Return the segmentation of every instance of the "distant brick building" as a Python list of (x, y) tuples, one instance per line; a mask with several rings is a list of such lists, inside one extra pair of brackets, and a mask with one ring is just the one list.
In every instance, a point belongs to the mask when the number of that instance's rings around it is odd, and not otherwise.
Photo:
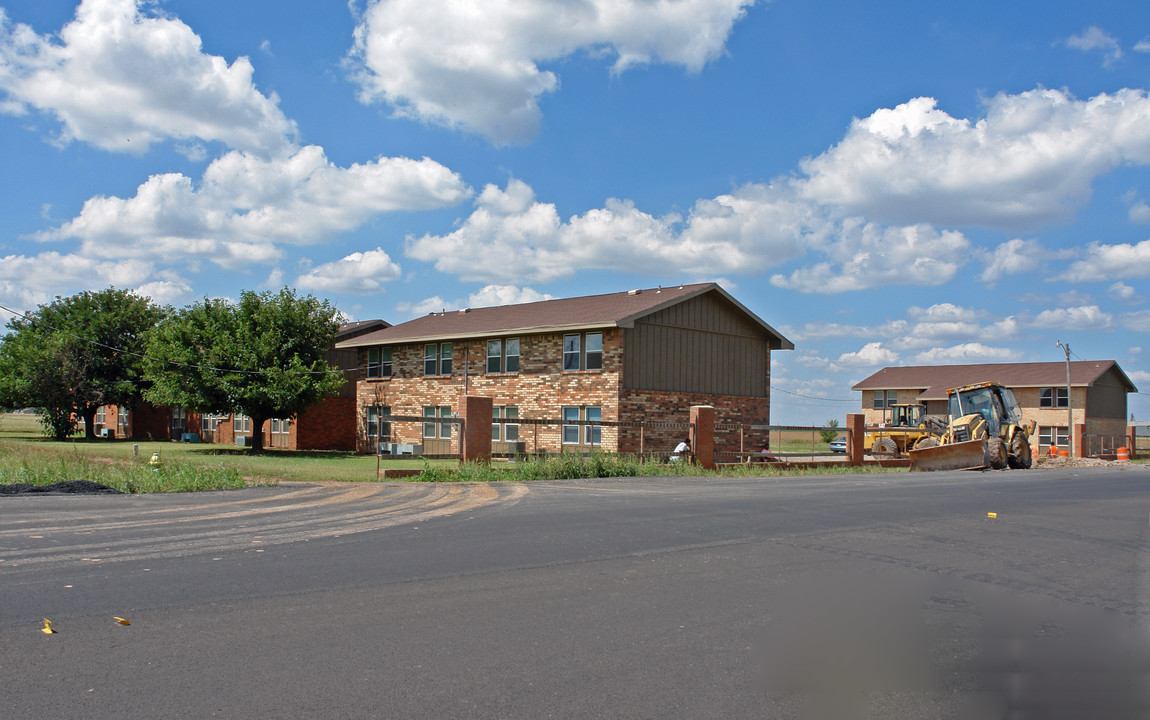
[[(770, 351), (793, 348), (793, 344), (715, 284), (708, 283), (431, 314), (338, 343), (336, 348), (357, 350), (358, 448), (372, 453), (378, 442), (419, 446), (424, 454), (446, 454), (458, 450), (451, 424), (435, 421), (456, 415), (461, 397), (471, 394), (491, 397), (497, 419), (557, 419), (573, 423), (521, 428), (513, 423), (493, 425), (493, 450), (561, 451), (600, 448), (610, 451), (639, 452), (639, 422), (687, 422), (691, 405), (713, 405), (720, 423), (768, 424), (770, 415)], [(647, 449), (675, 444), (683, 430), (643, 431)], [(426, 417), (424, 423), (397, 423), (394, 428), (379, 420), (390, 415)], [(637, 427), (596, 426), (595, 422), (633, 424)]]
[[(1075, 455), (1090, 451), (1089, 438), (1125, 438), (1127, 423), (1127, 394), (1138, 390), (1114, 360), (1070, 362), (1070, 395), (1067, 394), (1067, 365), (1062, 362), (886, 367), (851, 387), (862, 392), (862, 409), (866, 424), (876, 424), (883, 421), (890, 406), (895, 403), (925, 404), (927, 414), (946, 415), (947, 389), (992, 380), (1012, 389), (1021, 409), (1024, 422), (1035, 421), (1037, 425), (1037, 446), (1044, 455), (1051, 445), (1067, 447), (1073, 431), (1075, 448), (1079, 448), (1086, 437), (1086, 450), (1076, 450)], [(1074, 429), (1068, 427), (1068, 402), (1073, 418)]]
[[(98, 435), (109, 434), (122, 438), (203, 442), (244, 446), (252, 434), (251, 419), (239, 413), (213, 414), (183, 408), (158, 407), (145, 403), (131, 410), (111, 405), (102, 407), (97, 412), (95, 427)], [(282, 418), (265, 421), (263, 429), (265, 447), (295, 450), (311, 449), (352, 450), (356, 449), (356, 387), (354, 381), (357, 357), (356, 351), (334, 348), (327, 353), (328, 362), (345, 372), (346, 381), (338, 394), (324, 399), (309, 408), (295, 418)], [(388, 327), (381, 319), (341, 325), (336, 338), (337, 343)]]

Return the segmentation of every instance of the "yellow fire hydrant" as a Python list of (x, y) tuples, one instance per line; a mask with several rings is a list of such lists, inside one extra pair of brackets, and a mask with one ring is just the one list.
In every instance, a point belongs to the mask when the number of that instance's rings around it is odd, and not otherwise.
[(157, 451), (152, 456), (147, 462), (147, 467), (153, 471), (159, 471), (163, 468), (162, 462)]

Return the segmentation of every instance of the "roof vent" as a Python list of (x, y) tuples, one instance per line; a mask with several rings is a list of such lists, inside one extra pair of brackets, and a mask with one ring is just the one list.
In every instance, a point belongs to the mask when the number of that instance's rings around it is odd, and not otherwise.
[(470, 312), (470, 308), (463, 308), (465, 309), (460, 309), (458, 312), (461, 314), (465, 314)]
[(628, 295), (634, 296), (638, 295), (642, 293), (642, 289), (633, 289), (628, 291)]

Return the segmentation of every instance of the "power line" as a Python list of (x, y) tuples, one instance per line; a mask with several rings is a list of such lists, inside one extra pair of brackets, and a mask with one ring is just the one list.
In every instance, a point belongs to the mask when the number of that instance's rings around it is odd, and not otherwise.
[(860, 401), (857, 398), (853, 399), (844, 399), (821, 397), (801, 394), (793, 392), (777, 387), (772, 387), (771, 392), (781, 392), (785, 394), (801, 398), (830, 402), (857, 403)]

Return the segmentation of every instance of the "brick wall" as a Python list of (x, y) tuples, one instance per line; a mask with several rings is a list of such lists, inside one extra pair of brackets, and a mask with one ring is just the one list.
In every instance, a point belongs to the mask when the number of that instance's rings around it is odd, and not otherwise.
[(356, 445), (356, 401), (354, 397), (340, 397), (327, 398), (305, 410), (291, 425), (290, 447), (298, 449), (354, 450)]
[[(689, 424), (691, 405), (710, 405), (716, 409), (716, 425), (769, 425), (769, 398), (744, 397), (645, 391), (623, 391), (620, 414), (623, 422), (630, 424), (644, 422)], [(652, 428), (622, 427), (619, 452), (639, 454), (641, 433), (643, 450), (646, 454), (662, 454), (669, 455), (677, 443), (687, 436), (687, 430), (679, 428)], [(718, 428), (715, 435), (715, 449), (719, 462), (731, 461), (731, 454), (740, 451), (739, 432)], [(752, 431), (748, 428), (743, 429), (742, 448), (749, 452), (762, 448), (769, 443), (768, 431)]]
[[(393, 415), (420, 416), (424, 406), (446, 406), (458, 413), (461, 398), (467, 394), (491, 397), (494, 406), (516, 406), (521, 418), (559, 418), (562, 406), (601, 407), (603, 421), (617, 421), (622, 364), (622, 331), (604, 330), (603, 369), (595, 371), (562, 371), (563, 334), (557, 333), (520, 337), (520, 370), (516, 373), (486, 373), (486, 338), (455, 342), (453, 348), (453, 370), (450, 376), (423, 376), (424, 344), (398, 345), (392, 348), (393, 376), (386, 379), (366, 378), (367, 349), (361, 349), (357, 379), (357, 447), (360, 452), (372, 452), (373, 448), (365, 433), (366, 408), (370, 406), (389, 406)], [(525, 426), (520, 429), (520, 439), (526, 442), (529, 450), (544, 449), (557, 452), (561, 447), (561, 431), (558, 426), (535, 429)], [(421, 423), (403, 422), (392, 425), (392, 442), (418, 444), (424, 443)], [(615, 451), (615, 431), (611, 428), (603, 428), (602, 449)], [(453, 433), (450, 452), (459, 452), (457, 433)]]
[[(422, 416), (423, 406), (446, 406), (458, 413), (461, 399), (466, 394), (491, 397), (494, 406), (516, 406), (522, 419), (560, 419), (562, 407), (600, 407), (603, 422), (668, 422), (688, 424), (691, 405), (714, 405), (717, 423), (768, 424), (770, 399), (651, 391), (629, 391), (622, 389), (623, 332), (604, 329), (603, 370), (564, 372), (562, 368), (563, 333), (520, 337), (520, 372), (486, 374), (486, 338), (453, 343), (453, 373), (449, 376), (423, 376), (423, 343), (392, 347), (393, 377), (385, 379), (366, 378), (367, 348), (360, 349), (357, 380), (357, 450), (373, 453), (373, 438), (365, 437), (366, 407), (387, 406), (393, 415)], [(521, 425), (520, 436), (528, 451), (562, 451), (561, 425), (538, 426)], [(640, 429), (604, 427), (601, 431), (601, 449), (610, 452), (638, 452)], [(644, 429), (644, 449), (654, 453), (665, 447), (668, 454), (687, 431)], [(392, 423), (392, 443), (424, 444), (421, 422)], [(739, 450), (739, 433), (719, 432), (716, 437), (716, 451), (731, 454)], [(753, 434), (747, 431), (743, 447), (756, 450), (767, 442), (767, 432)], [(459, 452), (458, 433), (453, 433), (450, 452)]]

